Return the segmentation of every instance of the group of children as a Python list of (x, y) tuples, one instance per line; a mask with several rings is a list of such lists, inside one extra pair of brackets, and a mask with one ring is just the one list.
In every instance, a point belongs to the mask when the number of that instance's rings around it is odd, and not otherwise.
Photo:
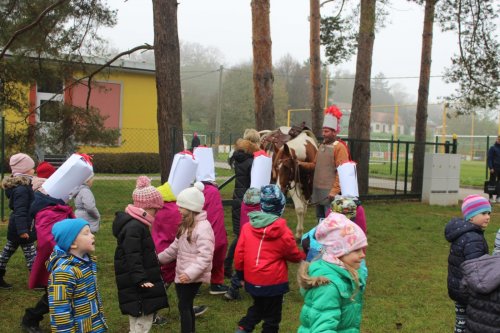
[[(242, 285), (254, 301), (245, 314), (238, 322), (235, 333), (253, 332), (257, 324), (262, 321), (262, 333), (278, 333), (282, 315), (283, 295), (289, 291), (287, 262), (301, 262), (297, 277), (304, 303), (300, 315), (299, 333), (328, 332), (359, 332), (367, 272), (365, 260), (367, 243), (366, 224), (362, 207), (352, 198), (338, 197), (332, 202), (331, 211), (317, 226), (302, 238), (302, 250), (298, 247), (283, 215), (286, 199), (277, 185), (267, 185), (260, 188), (247, 188), (242, 199), (240, 228), (234, 252), (234, 274), (231, 278), (230, 295), (237, 295)], [(202, 283), (210, 284), (210, 293), (217, 293), (224, 289), (224, 260), (227, 244), (220, 194), (215, 183), (209, 180), (198, 182), (175, 196), (168, 182), (155, 189), (147, 176), (139, 176), (132, 194), (132, 203), (116, 214), (111, 230), (117, 241), (114, 264), (120, 311), (129, 317), (129, 332), (149, 332), (159, 310), (168, 307), (166, 289), (174, 282), (177, 295), (181, 333), (196, 332), (194, 299)], [(12, 175), (2, 181), (12, 210), (6, 244), (0, 256), (0, 282), (2, 288), (12, 288), (4, 279), (8, 260), (19, 246), (23, 249), (30, 275), (29, 288), (44, 288), (45, 292), (34, 307), (26, 309), (21, 325), (26, 332), (41, 332), (39, 324), (45, 314), (50, 313), (52, 332), (106, 332), (107, 327), (96, 279), (96, 263), (91, 254), (95, 249), (95, 233), (99, 228), (100, 217), (91, 191), (92, 177), (72, 192), (78, 217), (66, 201), (52, 197), (43, 190), (44, 169), (51, 169), (41, 162), (35, 179), (35, 163), (27, 154), (15, 154), (10, 160)], [(489, 222), (491, 210), (488, 200), (479, 196), (465, 197), (462, 207), (463, 219), (451, 219), (445, 230), (446, 239), (451, 242), (448, 282), (449, 295), (455, 301), (457, 318), (455, 332), (497, 332), (500, 325), (500, 311), (497, 306), (500, 299), (500, 255), (488, 256), (488, 246), (483, 234)], [(496, 241), (496, 254), (500, 253), (500, 231)]]

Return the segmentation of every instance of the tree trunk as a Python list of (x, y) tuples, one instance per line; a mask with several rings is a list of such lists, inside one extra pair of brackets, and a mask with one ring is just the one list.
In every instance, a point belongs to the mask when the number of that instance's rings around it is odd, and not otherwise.
[(359, 194), (364, 194), (368, 193), (369, 155), (370, 123), (371, 90), (370, 86), (373, 48), (375, 36), (375, 14), (376, 0), (361, 0), (360, 24), (359, 31), (358, 47), (355, 79), (352, 102), (352, 109), (349, 124), (349, 139), (353, 140), (351, 147), (351, 153), (353, 160), (357, 162)]
[(421, 63), (418, 96), (416, 115), (415, 136), (415, 144), (413, 158), (413, 171), (411, 189), (413, 193), (422, 193), (425, 148), (426, 134), (426, 129), (428, 114), (427, 110), (430, 79), (432, 47), (434, 17), (436, 0), (426, 0), (425, 5), (424, 23), (422, 40)]
[(321, 133), (323, 114), (321, 106), (321, 69), (320, 46), (320, 4), (319, 0), (310, 0), (310, 59), (311, 103), (312, 129), (315, 135), (319, 138), (322, 134)]
[(253, 55), (253, 75), (254, 89), (256, 130), (275, 129), (275, 117), (273, 99), (273, 87), (274, 77), (272, 71), (272, 55), (271, 48), (272, 44), (270, 32), (270, 23), (269, 19), (270, 7), (270, 0), (251, 0), (252, 16), (252, 33)]
[(177, 19), (177, 0), (153, 0), (154, 33), (157, 99), (157, 113), (161, 182), (167, 181), (173, 159), (175, 153), (181, 150), (183, 146), (182, 117), (182, 103), (180, 73), (180, 58)]

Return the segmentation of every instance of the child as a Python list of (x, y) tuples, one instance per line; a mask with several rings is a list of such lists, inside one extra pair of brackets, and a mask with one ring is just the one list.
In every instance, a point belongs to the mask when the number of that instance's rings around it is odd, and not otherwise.
[(139, 176), (136, 182), (136, 188), (132, 193), (133, 204), (126, 207), (124, 212), (117, 212), (112, 227), (113, 234), (117, 240), (117, 247), (115, 251), (114, 261), (115, 275), (118, 292), (118, 300), (122, 314), (129, 315), (130, 333), (143, 332), (149, 332), (152, 326), (154, 313), (160, 309), (168, 307), (168, 302), (153, 241), (149, 230), (153, 223), (157, 211), (163, 207), (163, 198), (156, 188), (151, 186), (150, 179), (145, 176)]
[(331, 213), (318, 225), (315, 236), (322, 247), (322, 257), (310, 263), (303, 263), (298, 272), (298, 280), (304, 299), (304, 305), (301, 311), (300, 318), (301, 325), (297, 333), (328, 332), (360, 332), (363, 298), (366, 282), (365, 270), (360, 269), (361, 263), (365, 256), (364, 249), (367, 245), (367, 239), (361, 228), (341, 214)]
[(94, 173), (85, 181), (85, 183), (75, 188), (70, 195), (70, 199), (74, 199), (75, 209), (75, 213), (76, 217), (84, 219), (89, 222), (90, 228), (92, 233), (94, 234), (98, 232), (100, 227), (100, 214), (96, 206), (94, 196), (91, 190), (93, 184), (94, 178)]
[(164, 264), (177, 259), (175, 278), (175, 286), (178, 299), (178, 307), (181, 318), (181, 333), (187, 333), (195, 332), (195, 316), (193, 308), (193, 302), (197, 292), (202, 282), (209, 283), (210, 281), (215, 240), (214, 234), (209, 221), (206, 220), (207, 216), (206, 212), (202, 210), (205, 200), (203, 193), (204, 185), (197, 181), (194, 186), (181, 191), (177, 197), (177, 205), (182, 216), (182, 221), (177, 232), (174, 242), (166, 249), (158, 255), (159, 263)]
[[(244, 193), (243, 201), (241, 207), (240, 222), (240, 226), (242, 229), (244, 225), (249, 222), (250, 219), (248, 215), (251, 212), (256, 211), (260, 211), (260, 189), (256, 188), (250, 188)], [(241, 299), (239, 288), (241, 288), (241, 282), (238, 277), (238, 276), (235, 272), (231, 277), (231, 285), (228, 291), (224, 294), (224, 298), (229, 301), (233, 300), (237, 300)]]
[(28, 270), (31, 271), (32, 265), (36, 255), (35, 243), (36, 235), (29, 217), (29, 209), (34, 199), (34, 195), (31, 183), (31, 179), (34, 174), (34, 169), (35, 163), (31, 157), (22, 153), (18, 153), (11, 157), (9, 163), (12, 171), (12, 175), (3, 179), (2, 186), (9, 201), (10, 213), (7, 236), (7, 242), (0, 256), (0, 289), (11, 289), (12, 285), (4, 281), (4, 277), (6, 273), (6, 267), (9, 260), (20, 245), (24, 254)]
[(462, 209), (463, 218), (454, 218), (448, 222), (445, 228), (445, 237), (447, 241), (451, 243), (448, 261), (448, 276), (447, 281), (449, 297), (455, 302), (455, 311), (456, 315), (455, 328), (455, 332), (465, 332), (466, 323), (467, 317), (466, 313), (467, 299), (466, 295), (460, 291), (460, 285), (463, 275), (460, 266), (464, 261), (480, 257), (485, 254), (489, 253), (488, 245), (484, 237), (484, 232), (490, 220), (491, 206), (488, 200), (478, 195), (469, 195), (463, 200)]
[(36, 177), (33, 177), (32, 182), (33, 191), (35, 191), (40, 190), (42, 185), (56, 170), (53, 165), (48, 162), (44, 161), (40, 162), (36, 169)]
[(282, 314), (283, 295), (289, 291), (287, 261), (294, 262), (299, 262), (305, 258), (304, 253), (299, 251), (292, 233), (288, 227), (285, 219), (281, 217), (287, 200), (277, 185), (266, 185), (261, 188), (260, 198), (261, 210), (249, 213), (250, 222), (245, 225), (241, 231), (235, 252), (235, 268), (241, 281), (245, 282), (245, 289), (253, 298), (253, 305), (248, 308), (247, 313), (238, 323), (237, 333), (252, 332), (257, 324), (263, 320), (263, 332), (269, 333), (278, 332)]
[(34, 200), (30, 208), (30, 218), (34, 220), (37, 237), (37, 254), (33, 264), (29, 279), (29, 289), (38, 289), (43, 288), (45, 291), (35, 306), (30, 308), (26, 308), (21, 323), (21, 327), (28, 332), (40, 332), (39, 323), (43, 320), (43, 316), (49, 312), (48, 295), (46, 288), (48, 284), (49, 273), (45, 264), (52, 252), (55, 245), (55, 241), (52, 232), (54, 224), (65, 219), (75, 217), (71, 207), (66, 204), (63, 200), (54, 198), (40, 191), (36, 191)]
[(461, 266), (463, 273), (463, 278), (462, 283), (465, 288), (468, 295), (468, 303), (466, 311), (467, 315), (467, 332), (474, 333), (496, 333), (500, 332), (500, 295), (500, 229), (496, 236), (494, 256), (486, 255), (479, 258), (465, 261)]
[(89, 223), (82, 219), (66, 219), (57, 223), (53, 226), (52, 231), (56, 244), (48, 262), (47, 267), (50, 273), (49, 284), (49, 296), (50, 318), (52, 332), (90, 332), (95, 333), (108, 331), (103, 312), (102, 301), (96, 283), (97, 271), (95, 259), (88, 254), (95, 251), (95, 239), (90, 230)]

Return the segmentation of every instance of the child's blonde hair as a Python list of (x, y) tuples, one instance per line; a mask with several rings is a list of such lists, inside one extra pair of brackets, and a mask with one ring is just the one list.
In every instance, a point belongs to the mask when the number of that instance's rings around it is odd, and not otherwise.
[(195, 216), (199, 214), (199, 213), (193, 211), (187, 210), (186, 209), (187, 213), (186, 214), (182, 214), (182, 220), (180, 225), (179, 226), (176, 236), (176, 238), (180, 238), (184, 233), (187, 233), (187, 240), (190, 244), (191, 243), (191, 239), (192, 233), (195, 227)]

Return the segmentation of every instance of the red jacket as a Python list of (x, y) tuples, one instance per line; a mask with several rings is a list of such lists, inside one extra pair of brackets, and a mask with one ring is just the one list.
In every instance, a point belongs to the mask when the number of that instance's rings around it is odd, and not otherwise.
[(288, 274), (287, 261), (298, 262), (305, 259), (305, 254), (298, 249), (293, 235), (284, 218), (277, 218), (274, 222), (262, 227), (257, 227), (256, 219), (266, 215), (271, 215), (261, 212), (253, 212), (249, 214), (251, 222), (244, 225), (239, 238), (235, 252), (234, 262), (240, 278), (244, 278), (246, 291), (255, 296), (274, 296), (283, 294), (289, 291), (288, 282)]

